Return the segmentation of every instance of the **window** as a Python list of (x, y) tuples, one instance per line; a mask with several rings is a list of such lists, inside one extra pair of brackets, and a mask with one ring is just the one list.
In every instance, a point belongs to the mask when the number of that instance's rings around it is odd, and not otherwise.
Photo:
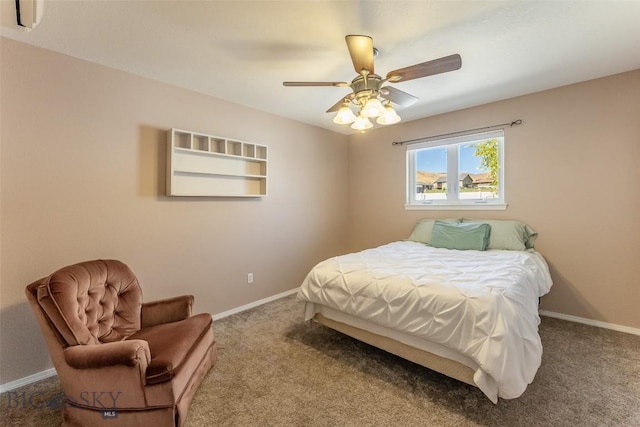
[(504, 141), (503, 130), (495, 131), (411, 144), (407, 146), (407, 209), (505, 209), (504, 194)]

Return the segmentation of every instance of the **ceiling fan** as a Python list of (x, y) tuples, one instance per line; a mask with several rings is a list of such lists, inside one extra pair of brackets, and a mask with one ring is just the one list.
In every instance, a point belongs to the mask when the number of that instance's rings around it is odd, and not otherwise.
[[(382, 86), (385, 82), (396, 83), (411, 80), (456, 70), (461, 68), (461, 55), (455, 54), (388, 72), (384, 79), (374, 72), (374, 59), (378, 52), (373, 45), (373, 40), (370, 36), (358, 35), (347, 35), (345, 39), (355, 70), (358, 74), (350, 83), (344, 82), (283, 82), (283, 86), (321, 86), (350, 87), (353, 91), (328, 109), (326, 113), (337, 112), (334, 122), (340, 124), (351, 124), (352, 129), (363, 130), (373, 126), (369, 118), (377, 117), (377, 123), (385, 125), (399, 122), (400, 118), (392, 107), (391, 103), (404, 107), (408, 106), (416, 102), (419, 98), (390, 86)], [(350, 108), (350, 103), (360, 109), (357, 117)]]

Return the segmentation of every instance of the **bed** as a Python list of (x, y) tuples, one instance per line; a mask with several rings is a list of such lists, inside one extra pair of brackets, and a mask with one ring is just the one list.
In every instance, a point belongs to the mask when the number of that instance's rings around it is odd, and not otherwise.
[(304, 317), (416, 363), (477, 387), (495, 404), (499, 398), (509, 399), (519, 397), (533, 380), (541, 362), (542, 348), (539, 331), (538, 299), (550, 290), (552, 283), (546, 261), (532, 246), (537, 234), (528, 226), (516, 221), (456, 219), (447, 221), (433, 220), (419, 221), (408, 239), (353, 253), (334, 257), (321, 262), (310, 271), (298, 291), (298, 298), (305, 302)]

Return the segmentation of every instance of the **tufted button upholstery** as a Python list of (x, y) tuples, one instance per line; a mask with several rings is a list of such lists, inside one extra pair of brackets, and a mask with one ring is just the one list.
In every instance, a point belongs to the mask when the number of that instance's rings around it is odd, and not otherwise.
[(142, 303), (142, 293), (138, 282), (132, 271), (122, 262), (114, 260), (101, 260), (80, 263), (60, 269), (47, 278), (38, 290), (37, 298), (42, 307), (63, 337), (68, 345), (93, 344), (121, 341), (140, 329), (140, 315)]

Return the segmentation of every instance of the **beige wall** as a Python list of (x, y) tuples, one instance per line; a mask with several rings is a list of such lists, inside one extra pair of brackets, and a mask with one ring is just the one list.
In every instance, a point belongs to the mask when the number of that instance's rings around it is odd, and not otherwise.
[[(465, 216), (518, 219), (529, 224), (540, 232), (536, 247), (548, 260), (554, 281), (552, 291), (542, 299), (541, 309), (640, 329), (639, 301), (640, 253), (640, 91), (640, 70), (397, 125), (374, 132), (352, 136), (349, 143), (349, 209), (350, 251), (408, 237), (416, 219)], [(405, 211), (405, 149), (390, 142), (509, 122), (521, 118), (524, 125), (505, 129), (506, 158), (505, 165), (506, 199), (509, 205), (507, 211)]]
[[(196, 311), (223, 312), (297, 287), (313, 264), (346, 248), (347, 175), (347, 137), (142, 78), (2, 38), (1, 47), (1, 228), (1, 337), (1, 384), (50, 368), (48, 354), (24, 295), (25, 285), (65, 265), (88, 259), (115, 258), (125, 261), (139, 277), (146, 301), (190, 292), (196, 296)], [(261, 199), (171, 198), (164, 196), (165, 130), (172, 127), (209, 133), (269, 145), (269, 196)], [(254, 285), (245, 284), (248, 272), (254, 272)]]

